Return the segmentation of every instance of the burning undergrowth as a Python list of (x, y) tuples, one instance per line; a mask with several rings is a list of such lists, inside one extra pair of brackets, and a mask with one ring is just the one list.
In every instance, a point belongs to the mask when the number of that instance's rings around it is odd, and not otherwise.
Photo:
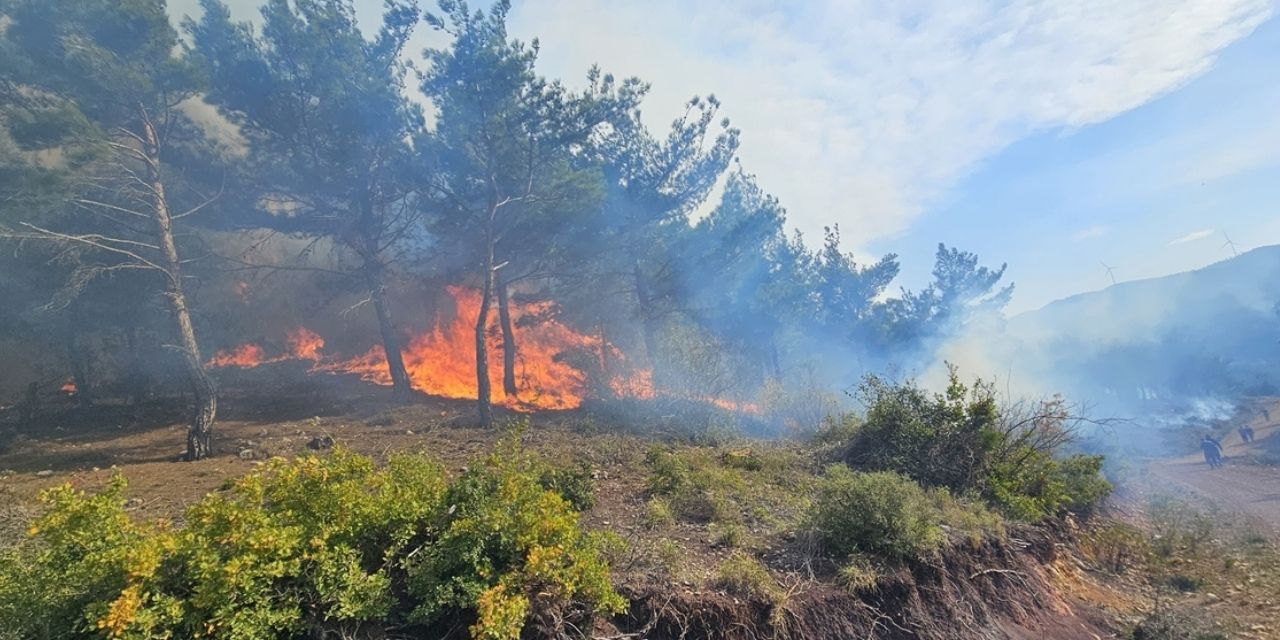
[[(759, 405), (715, 396), (682, 394), (674, 390), (655, 390), (652, 370), (634, 363), (621, 349), (599, 335), (580, 332), (558, 318), (555, 303), (543, 300), (524, 302), (513, 300), (510, 304), (510, 324), (517, 347), (513, 359), (514, 394), (504, 384), (504, 366), (487, 367), (493, 403), (519, 412), (578, 409), (588, 402), (599, 412), (616, 415), (623, 411), (633, 416), (687, 416), (692, 412), (703, 414), (694, 424), (712, 423), (711, 414), (736, 413), (755, 415), (761, 412)], [(413, 389), (440, 398), (476, 400), (477, 384), (474, 323), (480, 309), (481, 293), (470, 287), (448, 286), (444, 303), (438, 306), (431, 327), (410, 335), (402, 357)], [(303, 325), (287, 330), (282, 340), (246, 343), (216, 352), (206, 365), (216, 369), (251, 369), (279, 363), (307, 363), (308, 374), (348, 374), (377, 385), (389, 386), (394, 383), (382, 345), (376, 345), (361, 354), (349, 357), (327, 350), (328, 340)], [(503, 363), (505, 347), (500, 317), (494, 314), (485, 333), (490, 362)]]

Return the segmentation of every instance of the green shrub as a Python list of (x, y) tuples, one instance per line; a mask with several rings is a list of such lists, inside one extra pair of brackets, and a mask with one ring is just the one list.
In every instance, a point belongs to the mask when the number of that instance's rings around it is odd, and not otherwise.
[[(860, 390), (868, 409), (863, 424), (848, 417), (820, 435), (826, 447), (837, 446), (839, 457), (853, 468), (871, 471), (891, 471), (907, 475), (926, 487), (944, 487), (960, 495), (979, 495), (1015, 519), (1033, 522), (1070, 512), (1088, 514), (1112, 489), (1101, 473), (1103, 457), (1082, 455), (1062, 456), (1062, 449), (1072, 441), (1072, 417), (1065, 402), (1057, 397), (1041, 402), (999, 406), (992, 386), (978, 381), (971, 388), (961, 383), (953, 367), (946, 392), (932, 395), (911, 383), (892, 384), (870, 376)], [(843, 445), (828, 444), (839, 437), (847, 437)]]
[(664, 538), (654, 543), (652, 550), (653, 559), (658, 568), (665, 576), (670, 578), (680, 575), (684, 562), (684, 551), (680, 545), (672, 540)]
[(975, 545), (986, 538), (1003, 536), (1005, 532), (1005, 521), (998, 513), (994, 512), (980, 502), (955, 497), (946, 488), (935, 488), (925, 490), (938, 512), (939, 521), (949, 527), (953, 537), (962, 537)]
[(919, 558), (937, 550), (945, 540), (939, 521), (940, 515), (933, 501), (920, 486), (909, 478), (893, 472), (855, 472), (842, 465), (834, 465), (828, 468), (819, 488), (813, 514), (813, 525), (825, 547), (841, 557), (860, 552), (874, 553), (897, 559)]
[(987, 472), (999, 443), (999, 410), (992, 389), (980, 382), (971, 389), (962, 384), (953, 369), (948, 389), (943, 394), (930, 394), (911, 382), (892, 384), (873, 376), (864, 381), (859, 392), (868, 409), (864, 422), (853, 434), (844, 451), (844, 460), (855, 468), (876, 471), (892, 471), (906, 475), (926, 486), (944, 486), (961, 493), (976, 488)]
[(718, 567), (715, 584), (731, 594), (742, 598), (773, 603), (782, 596), (780, 587), (760, 561), (747, 553), (736, 551)]
[(1058, 460), (1048, 453), (1024, 447), (1020, 456), (1013, 457), (1019, 462), (1001, 462), (994, 465), (987, 479), (987, 494), (992, 502), (1013, 518), (1028, 522), (1037, 522), (1047, 517), (1071, 512), (1088, 515), (1110, 493), (1112, 487), (1101, 474), (1103, 456), (1075, 455)]
[(581, 462), (574, 465), (561, 467), (546, 465), (542, 465), (539, 475), (540, 484), (545, 488), (561, 495), (576, 511), (588, 511), (595, 506), (593, 469), (589, 463)]
[(561, 495), (543, 488), (540, 465), (511, 446), (451, 484), (439, 466), (422, 457), (399, 456), (380, 469), (368, 459), (339, 449), (324, 457), (309, 456), (290, 461), (278, 459), (188, 509), (181, 528), (132, 522), (123, 509), (124, 480), (116, 479), (102, 492), (90, 495), (63, 485), (42, 495), (47, 510), (32, 528), (32, 538), (0, 559), (0, 615), (7, 624), (0, 638), (130, 638), (193, 637), (244, 639), (363, 634), (407, 621), (428, 624), (448, 618), (471, 619), (474, 638), (517, 639), (528, 617), (555, 607), (582, 613), (618, 609), (624, 604), (610, 587), (600, 538), (581, 532), (576, 513)]
[(124, 590), (133, 549), (137, 549), (147, 537), (148, 531), (134, 524), (122, 510), (125, 480), (117, 475), (99, 494), (88, 496), (65, 485), (45, 491), (41, 498), (49, 510), (31, 526), (30, 535), (38, 538), (42, 544), (8, 548), (0, 556), (0, 637), (15, 640), (30, 638), (54, 639), (84, 637), (97, 629), (97, 623), (106, 612), (103, 607)]
[(443, 499), (449, 512), (432, 544), (422, 546), (406, 563), (409, 591), (418, 603), (410, 618), (431, 623), (457, 610), (477, 606), (478, 619), (471, 632), (475, 638), (516, 638), (533, 604), (530, 595), (537, 593), (541, 606), (564, 606), (583, 599), (597, 610), (618, 611), (624, 603), (612, 590), (602, 552), (605, 540), (580, 531), (577, 515), (563, 497), (541, 486), (535, 462), (510, 445), (483, 465), (470, 470), (450, 486)]
[(814, 434), (812, 439), (815, 444), (822, 448), (833, 447), (846, 448), (862, 426), (862, 419), (856, 413), (842, 413), (835, 415), (829, 416)]
[(670, 506), (666, 500), (660, 497), (652, 497), (645, 504), (644, 522), (647, 527), (655, 529), (670, 526), (675, 523), (675, 518)]
[(674, 450), (656, 446), (650, 449), (646, 457), (650, 472), (648, 487), (651, 495), (665, 500), (675, 517), (683, 521), (748, 524), (754, 528), (781, 529), (798, 522), (806, 510), (814, 478), (810, 458), (799, 450), (785, 447), (760, 446), (749, 450), (700, 447)]
[(666, 498), (674, 514), (683, 519), (695, 522), (714, 522), (735, 521), (741, 518), (740, 509), (734, 506), (729, 497), (747, 490), (740, 474), (734, 473), (716, 463), (706, 459), (705, 453), (686, 451), (675, 453), (659, 448), (652, 448), (647, 456), (651, 472), (649, 483), (650, 493)]
[(709, 528), (712, 534), (714, 544), (729, 548), (737, 548), (743, 546), (747, 541), (748, 536), (746, 530), (742, 525), (735, 523), (729, 523), (723, 524), (717, 523), (713, 523)]

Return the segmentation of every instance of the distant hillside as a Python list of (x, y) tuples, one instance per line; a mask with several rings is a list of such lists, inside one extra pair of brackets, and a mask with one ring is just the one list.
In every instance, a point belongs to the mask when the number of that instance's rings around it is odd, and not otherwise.
[(1043, 377), (1048, 385), (1100, 403), (1231, 396), (1246, 393), (1275, 393), (1280, 384), (1280, 246), (1265, 246), (1194, 271), (1157, 278), (1121, 283), (1101, 291), (1073, 296), (1008, 320), (1002, 357), (1006, 365)]

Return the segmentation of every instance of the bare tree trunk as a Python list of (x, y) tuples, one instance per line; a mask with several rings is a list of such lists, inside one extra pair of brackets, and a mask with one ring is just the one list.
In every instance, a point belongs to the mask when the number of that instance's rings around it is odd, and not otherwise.
[(385, 297), (385, 287), (382, 281), (381, 269), (366, 261), (365, 273), (370, 295), (376, 313), (389, 372), (393, 386), (393, 397), (400, 402), (408, 401), (412, 394), (412, 387), (404, 361), (398, 333)]
[(186, 460), (199, 460), (210, 456), (212, 429), (217, 413), (217, 388), (211, 377), (205, 371), (183, 286), (180, 260), (175, 243), (170, 212), (160, 171), (159, 138), (153, 122), (141, 104), (138, 109), (143, 125), (143, 152), (145, 156), (145, 179), (151, 195), (151, 213), (156, 225), (157, 239), (163, 258), (163, 267), (166, 278), (166, 295), (179, 340), (178, 347), (187, 371), (194, 398), (193, 414), (188, 429)]
[(65, 337), (65, 348), (75, 386), (75, 399), (78, 406), (83, 407), (90, 407), (93, 401), (91, 383), (89, 376), (87, 357), (81, 347), (75, 327), (79, 319), (73, 316), (71, 321), (73, 326), (68, 328)]
[(607, 338), (605, 326), (603, 321), (598, 322), (598, 334), (600, 346), (599, 352), (600, 368), (606, 382), (609, 378), (610, 369), (608, 355), (609, 344)]
[(652, 307), (652, 302), (645, 279), (638, 260), (633, 262), (633, 276), (639, 310), (641, 316), (643, 339), (652, 374), (653, 387), (656, 391), (660, 386), (660, 359), (657, 343), (657, 327)]
[(500, 322), (503, 339), (503, 363), (504, 367), (503, 386), (505, 394), (509, 397), (513, 398), (517, 397), (518, 392), (516, 376), (516, 364), (517, 348), (509, 306), (509, 295), (507, 283), (496, 273), (494, 277), (496, 289)]
[(490, 427), (492, 423), (491, 390), (488, 374), (487, 325), (493, 292), (494, 274), (494, 248), (492, 228), (492, 221), (496, 211), (491, 210), (488, 227), (486, 231), (486, 249), (484, 254), (482, 296), (475, 326), (476, 373), (477, 377), (477, 405), (480, 424), (485, 427)]
[(412, 387), (404, 361), (400, 340), (385, 293), (386, 286), (384, 268), (380, 255), (380, 239), (381, 228), (377, 220), (372, 190), (366, 188), (358, 202), (360, 218), (358, 224), (359, 239), (354, 247), (362, 260), (362, 270), (376, 314), (389, 374), (393, 384), (393, 398), (399, 402), (407, 402), (412, 396)]
[(38, 412), (39, 404), (39, 384), (33, 381), (28, 384), (25, 398), (22, 404), (20, 414), (20, 418), (23, 423), (33, 421)]
[(135, 406), (139, 405), (147, 398), (148, 377), (143, 366), (139, 347), (138, 332), (138, 324), (131, 324), (125, 332), (125, 337), (128, 354), (127, 390), (129, 404)]

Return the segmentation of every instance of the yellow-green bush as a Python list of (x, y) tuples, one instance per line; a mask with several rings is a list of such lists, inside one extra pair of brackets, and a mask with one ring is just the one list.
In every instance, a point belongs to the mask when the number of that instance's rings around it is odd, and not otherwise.
[(847, 559), (837, 572), (837, 583), (850, 593), (855, 595), (861, 592), (875, 588), (880, 579), (880, 574), (876, 567), (866, 557), (855, 554)]
[(715, 583), (729, 593), (740, 597), (767, 602), (774, 602), (780, 598), (781, 590), (779, 586), (762, 563), (754, 557), (741, 551), (736, 551), (719, 566), (717, 573)]
[(577, 514), (563, 497), (541, 486), (543, 466), (512, 447), (451, 483), (438, 465), (420, 456), (396, 457), (383, 469), (364, 457), (338, 450), (327, 456), (275, 461), (189, 508), (182, 527), (133, 522), (123, 510), (124, 480), (117, 478), (104, 491), (90, 495), (65, 485), (44, 493), (45, 514), (36, 521), (29, 541), (0, 558), (0, 638), (209, 638), (226, 639), (295, 638), (336, 633), (347, 637), (391, 625), (470, 620), (473, 638), (516, 639), (528, 618), (550, 608), (580, 613), (617, 610), (624, 604), (611, 588), (599, 539), (580, 530)]

